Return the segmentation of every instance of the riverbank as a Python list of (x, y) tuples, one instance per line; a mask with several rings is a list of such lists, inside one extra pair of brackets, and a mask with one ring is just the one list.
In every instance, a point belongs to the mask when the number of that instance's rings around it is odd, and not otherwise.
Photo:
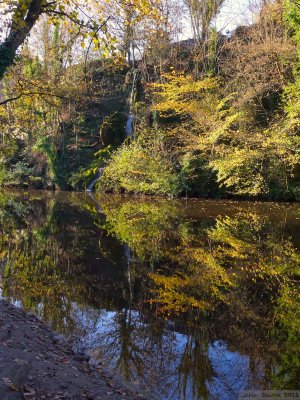
[(94, 360), (90, 360), (84, 355), (74, 354), (71, 347), (63, 337), (55, 333), (32, 314), (28, 314), (5, 301), (0, 300), (0, 386), (1, 400), (18, 400), (22, 399), (33, 400), (40, 400), (44, 399), (59, 400), (69, 399), (78, 400), (84, 399), (95, 400), (140, 400), (146, 398), (133, 389), (126, 387), (119, 379), (103, 369), (100, 364)]

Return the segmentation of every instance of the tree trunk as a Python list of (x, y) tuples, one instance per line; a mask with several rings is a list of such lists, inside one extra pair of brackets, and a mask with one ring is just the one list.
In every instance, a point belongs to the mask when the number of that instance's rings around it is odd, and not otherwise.
[(42, 0), (31, 0), (25, 10), (21, 7), (24, 6), (24, 2), (20, 1), (18, 6), (14, 12), (12, 19), (12, 22), (9, 34), (3, 43), (0, 44), (0, 79), (2, 79), (7, 69), (12, 65), (17, 53), (18, 48), (22, 45), (29, 34), (32, 28), (36, 22), (43, 11), (42, 5), (48, 4)]

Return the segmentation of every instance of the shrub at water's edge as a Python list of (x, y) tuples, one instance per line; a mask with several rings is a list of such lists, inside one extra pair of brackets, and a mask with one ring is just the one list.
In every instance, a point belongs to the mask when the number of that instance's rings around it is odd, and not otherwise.
[(103, 176), (99, 184), (101, 190), (112, 191), (125, 191), (130, 193), (153, 194), (174, 196), (180, 193), (180, 180), (170, 159), (168, 154), (159, 143), (152, 141), (143, 142), (142, 140), (131, 141), (130, 145), (124, 145), (114, 152), (108, 165), (105, 169)]

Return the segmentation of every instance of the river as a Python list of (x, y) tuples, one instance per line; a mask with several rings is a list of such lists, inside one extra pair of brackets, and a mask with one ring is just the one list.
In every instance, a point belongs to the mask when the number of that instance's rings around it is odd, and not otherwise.
[(150, 198), (110, 195), (93, 195), (85, 193), (7, 191), (0, 194), (0, 216), (1, 230), (0, 251), (1, 295), (17, 306), (32, 311), (56, 330), (68, 336), (75, 349), (85, 351), (102, 360), (103, 365), (132, 383), (141, 387), (154, 399), (163, 400), (238, 399), (239, 392), (246, 389), (300, 389), (299, 338), (300, 298), (299, 290), (300, 260), (300, 205), (296, 204), (210, 200), (189, 200)]

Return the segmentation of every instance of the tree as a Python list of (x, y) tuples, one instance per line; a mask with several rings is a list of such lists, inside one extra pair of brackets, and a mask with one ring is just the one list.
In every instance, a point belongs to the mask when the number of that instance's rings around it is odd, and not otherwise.
[[(75, 3), (68, 0), (57, 1), (37, 0), (19, 0), (15, 2), (8, 0), (4, 1), (1, 9), (2, 19), (8, 26), (9, 33), (0, 45), (0, 79), (2, 79), (8, 67), (12, 65), (16, 56), (19, 47), (24, 44), (32, 29), (39, 19), (41, 15), (46, 14), (56, 18), (67, 18), (79, 25), (86, 28), (99, 30), (103, 25), (102, 20), (99, 25), (97, 21), (89, 19), (86, 12)], [(5, 16), (7, 16), (5, 21)]]
[[(91, 0), (83, 3), (69, 0), (21, 0), (15, 1), (11, 0), (2, 1), (0, 11), (2, 15), (2, 26), (8, 25), (8, 34), (0, 45), (0, 79), (2, 79), (6, 71), (13, 63), (19, 48), (25, 41), (29, 35), (32, 29), (39, 19), (41, 15), (45, 14), (49, 15), (54, 23), (60, 18), (66, 19), (71, 21), (82, 28), (84, 32), (88, 31), (92, 31), (93, 40), (97, 39), (99, 32), (105, 27), (110, 15), (105, 18), (102, 9), (103, 4), (94, 2)], [(141, 2), (138, 0), (133, 0), (130, 4), (130, 8), (135, 11), (139, 16), (144, 15), (148, 15), (156, 16), (155, 8), (150, 1)], [(87, 37), (83, 34), (83, 38)]]
[(224, 2), (224, 0), (184, 0), (188, 10), (192, 27), (195, 43), (196, 52), (198, 52), (201, 58), (200, 62), (202, 62), (204, 71), (206, 71), (207, 67), (207, 61), (209, 49), (210, 33), (211, 24), (213, 20), (217, 15), (219, 13), (220, 9)]
[(8, 36), (0, 46), (0, 78), (2, 78), (7, 68), (12, 64), (19, 46), (24, 43), (25, 40), (34, 25), (42, 13), (45, 3), (41, 0), (34, 0), (30, 1), (22, 0), (14, 7), (12, 3), (7, 2), (7, 12), (11, 12), (12, 16), (11, 20), (10, 29)]

